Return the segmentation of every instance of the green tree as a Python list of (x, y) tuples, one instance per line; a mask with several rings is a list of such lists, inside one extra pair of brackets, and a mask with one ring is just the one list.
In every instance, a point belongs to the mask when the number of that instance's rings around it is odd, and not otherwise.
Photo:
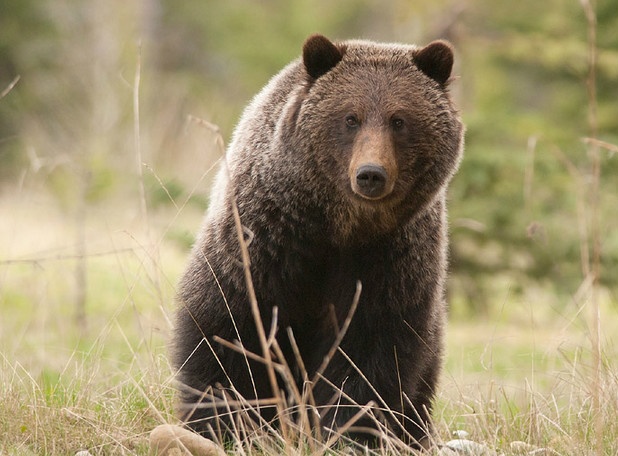
[[(471, 307), (485, 310), (500, 297), (493, 294), (500, 277), (511, 277), (512, 291), (543, 282), (562, 295), (574, 294), (582, 280), (581, 261), (581, 235), (583, 214), (578, 213), (590, 174), (586, 146), (581, 139), (588, 135), (586, 82), (587, 72), (587, 36), (585, 15), (578, 2), (552, 1), (543, 2), (528, 1), (513, 3), (479, 1), (466, 13), (461, 32), (464, 113), (468, 126), (466, 157), (452, 193), (453, 242), (452, 250), (455, 285), (467, 293)], [(609, 142), (618, 140), (618, 110), (615, 80), (618, 73), (618, 41), (614, 31), (618, 18), (618, 12), (609, 1), (598, 2), (598, 66), (599, 136)], [(618, 162), (607, 152), (603, 157), (602, 189), (604, 249), (602, 282), (615, 290), (617, 283), (612, 271), (618, 259), (616, 235), (617, 221), (614, 213), (617, 201), (610, 189), (617, 188)]]

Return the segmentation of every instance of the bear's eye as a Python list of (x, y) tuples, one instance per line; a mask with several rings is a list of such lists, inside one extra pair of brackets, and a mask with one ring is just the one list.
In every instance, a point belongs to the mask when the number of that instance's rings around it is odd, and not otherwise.
[(350, 128), (355, 128), (359, 126), (360, 122), (358, 118), (354, 115), (347, 115), (345, 119), (346, 126)]
[(404, 123), (405, 124), (403, 119), (396, 117), (395, 117), (391, 119), (391, 125), (394, 130), (400, 130), (404, 127)]

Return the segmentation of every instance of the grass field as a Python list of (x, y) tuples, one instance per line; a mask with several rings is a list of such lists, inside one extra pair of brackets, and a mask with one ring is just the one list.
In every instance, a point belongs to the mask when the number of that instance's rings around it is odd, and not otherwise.
[[(0, 454), (72, 454), (87, 449), (92, 454), (148, 454), (148, 432), (159, 423), (174, 423), (173, 408), (174, 385), (166, 345), (171, 325), (174, 289), (185, 259), (188, 232), (198, 229), (201, 213), (197, 208), (151, 211), (146, 231), (135, 209), (125, 204), (90, 209), (85, 221), (86, 326), (81, 328), (75, 323), (78, 259), (74, 240), (75, 223), (44, 193), (21, 191), (0, 200), (0, 392)], [(455, 300), (448, 332), (448, 353), (435, 413), (439, 441), (451, 440), (453, 431), (465, 429), (473, 440), (500, 454), (527, 454), (519, 441), (532, 445), (528, 450), (545, 449), (545, 454), (618, 454), (618, 392), (615, 336), (618, 332), (616, 305), (609, 296), (601, 295), (603, 365), (596, 383), (589, 326), (590, 312), (585, 303), (579, 308), (573, 303), (560, 303), (541, 288), (518, 297), (510, 293), (507, 278), (502, 293), (495, 296), (495, 313), (482, 319), (465, 316)], [(603, 420), (602, 447), (596, 447), (595, 419)], [(602, 404), (599, 416), (594, 416), (594, 397)], [(287, 448), (291, 454), (303, 454), (302, 450)]]

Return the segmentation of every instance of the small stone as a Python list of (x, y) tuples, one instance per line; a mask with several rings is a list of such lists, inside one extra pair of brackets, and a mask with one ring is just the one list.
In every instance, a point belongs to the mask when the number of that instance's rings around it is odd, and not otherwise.
[(457, 439), (449, 441), (445, 444), (449, 449), (454, 450), (458, 454), (470, 456), (493, 456), (497, 453), (490, 449), (486, 446), (470, 440), (464, 439)]
[(202, 456), (225, 456), (225, 452), (216, 443), (182, 427), (168, 424), (164, 424), (156, 427), (150, 434), (150, 445), (151, 453), (158, 456), (179, 456), (183, 455)]
[(75, 456), (92, 456), (92, 454), (87, 450), (81, 450), (76, 453), (75, 452)]
[(456, 430), (454, 431), (453, 432), (453, 436), (454, 436), (458, 439), (468, 439), (470, 435), (467, 431), (463, 430)]

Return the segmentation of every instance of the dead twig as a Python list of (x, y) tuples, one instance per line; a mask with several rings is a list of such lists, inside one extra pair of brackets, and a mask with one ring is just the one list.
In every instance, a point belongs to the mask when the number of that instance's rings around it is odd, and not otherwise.
[(0, 99), (4, 98), (15, 86), (21, 78), (18, 74), (0, 94)]

